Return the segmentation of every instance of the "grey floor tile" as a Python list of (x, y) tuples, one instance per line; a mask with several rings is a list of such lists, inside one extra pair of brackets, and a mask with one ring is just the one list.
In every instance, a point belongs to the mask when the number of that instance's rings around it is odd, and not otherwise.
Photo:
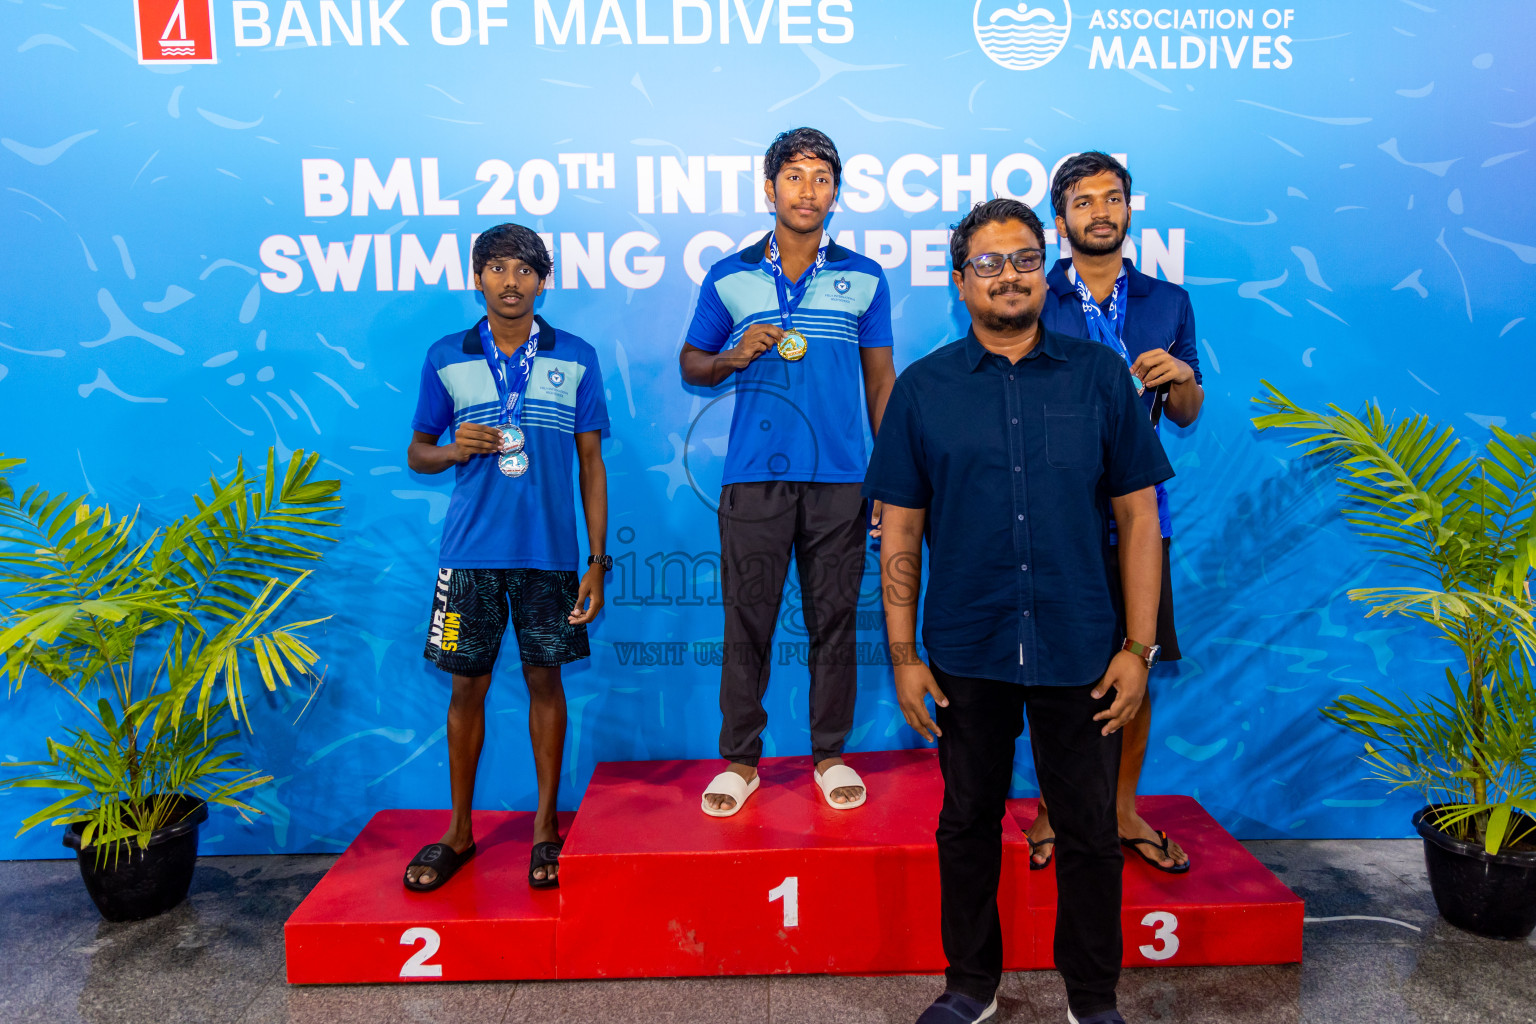
[(174, 966), (133, 965), (129, 962), (83, 957), (56, 961), (46, 965), (54, 975), (47, 998), (61, 1019), (83, 1021), (92, 1024), (233, 1024), (268, 983), (268, 978), (253, 978), (228, 969), (213, 969), (196, 958)]
[(1307, 918), (1382, 918), (1387, 920), (1327, 920), (1306, 925), (1307, 943), (1366, 942), (1413, 944), (1420, 934), (1412, 928), (1439, 930), (1438, 914), (1427, 885), (1413, 885), (1394, 869), (1402, 866), (1401, 855), (1384, 856), (1382, 843), (1331, 841), (1277, 841), (1247, 844), (1250, 850), (1305, 902)]
[[(281, 924), (320, 874), (295, 858), (266, 858), (267, 864), (230, 865), (212, 857), (200, 862), (188, 900), (170, 911), (148, 921), (113, 923), (104, 921), (89, 903), (68, 906), (64, 946), (42, 965), (46, 968), (46, 1002), (53, 1018), (119, 1024), (175, 1024), (180, 1021), (213, 1024), (236, 1021), (264, 990), (280, 978), (284, 963)], [(23, 918), (31, 929), (48, 929), (64, 900), (62, 896), (51, 906), (25, 906)]]
[(1429, 942), (1420, 947), (1373, 944), (1330, 946), (1325, 953), (1306, 959), (1301, 968), (1302, 1024), (1330, 1024), (1341, 1021), (1400, 1022), (1407, 1024), (1526, 1024), (1536, 1021), (1536, 953), (1524, 943), (1470, 942)]
[[(1297, 1024), (1302, 1017), (1298, 991), (1282, 983), (1279, 969), (1272, 967), (1172, 967), (1127, 969), (1122, 974), (1117, 994), (1120, 1010), (1130, 1024)], [(1066, 994), (1060, 975), (1053, 971), (1020, 972), (1005, 976), (1004, 993), (1015, 995), (1028, 1009), (1018, 1020), (1066, 1021)]]
[(769, 981), (764, 977), (547, 982), (521, 982), (513, 994), (505, 1020), (510, 1024), (527, 1021), (548, 1024), (555, 1022), (596, 1022), (660, 1024), (765, 1024), (769, 1019)]
[(831, 1021), (840, 1024), (910, 1024), (944, 989), (944, 978), (940, 975), (895, 975), (870, 977), (846, 976), (796, 976), (774, 977), (769, 980), (769, 1021), (773, 1024), (824, 1024)]
[(1428, 887), (1423, 840), (1415, 838), (1403, 840), (1356, 840), (1357, 845), (1366, 850), (1375, 863), (1393, 872), (1410, 884)]
[(72, 860), (0, 862), (0, 924), (5, 960), (11, 963), (38, 963), (56, 956), (69, 946), (90, 936), (101, 919), (84, 887), (76, 861)]
[(79, 1019), (72, 1006), (60, 1006), (52, 995), (60, 973), (65, 970), (48, 961), (34, 963), (0, 963), (0, 1020), (12, 1024), (30, 1024), (56, 1021), (68, 1024)]
[(506, 1017), (508, 1004), (516, 987), (515, 983), (441, 983), (380, 986), (290, 986), (280, 982), (268, 987), (247, 1007), (237, 1024), (500, 1024)]
[(1536, 1020), (1536, 951), (1523, 943), (1478, 939), (1463, 943), (1430, 943), (1418, 949), (1408, 969), (1401, 988), (1401, 997), (1413, 1020), (1448, 1024), (1475, 1021), (1485, 1024), (1530, 1024)]

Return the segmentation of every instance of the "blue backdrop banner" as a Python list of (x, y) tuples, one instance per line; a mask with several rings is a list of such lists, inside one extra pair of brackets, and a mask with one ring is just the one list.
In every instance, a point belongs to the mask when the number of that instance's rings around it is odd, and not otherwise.
[[(86, 5), (10, 0), (0, 10), (3, 276), (0, 280), (0, 450), (29, 460), (18, 480), (164, 516), (185, 511), (201, 481), (275, 448), (318, 450), (346, 500), (345, 532), (293, 614), (332, 616), (309, 634), (326, 671), (320, 693), (277, 694), (256, 710), (250, 762), (273, 775), (254, 825), (218, 812), (204, 832), (207, 853), (337, 850), (381, 807), (446, 806), (445, 679), (421, 659), (450, 479), (409, 473), (404, 456), (426, 346), (481, 315), (468, 264), (475, 232), (509, 219), (543, 232), (557, 264), (539, 312), (596, 346), (613, 427), (606, 444), (615, 566), (589, 660), (565, 671), (571, 718), (561, 805), (575, 807), (596, 761), (715, 756), (721, 616), (715, 510), (733, 395), (684, 387), (676, 361), (702, 276), (713, 261), (769, 229), (760, 160), (775, 133), (805, 123), (831, 134), (847, 168), (832, 235), (885, 267), (891, 286), (898, 369), (961, 333), (966, 318), (947, 277), (946, 231), (974, 201), (1012, 194), (1049, 213), (1048, 176), (1064, 157), (1092, 147), (1123, 155), (1135, 179), (1131, 247), (1139, 268), (1191, 291), (1208, 400), (1196, 426), (1163, 431), (1175, 467), (1173, 568), (1184, 663), (1159, 669), (1144, 792), (1192, 792), (1241, 837), (1403, 836), (1415, 799), (1364, 780), (1356, 743), (1316, 714), (1335, 693), (1367, 687), (1417, 691), (1433, 685), (1452, 655), (1401, 620), (1366, 620), (1344, 591), (1388, 576), (1339, 522), (1332, 483), (1248, 423), (1261, 376), (1303, 401), (1429, 412), (1478, 438), (1490, 423), (1532, 429), (1529, 302), (1536, 245), (1529, 181), (1536, 142), (1536, 70), (1524, 48), (1536, 19), (1527, 3), (1299, 2), (1290, 7), (1150, 8), (965, 0), (114, 0)], [(493, 686), (479, 806), (531, 809), (535, 794), (523, 687), (509, 640)], [(864, 589), (855, 751), (918, 745), (893, 703), (872, 557)], [(808, 754), (806, 637), (792, 578), (774, 651), (767, 753)], [(71, 715), (68, 701), (34, 681), (4, 706), (0, 757), (31, 759)], [(0, 840), (0, 858), (61, 854), (54, 832)], [(40, 805), (35, 795), (7, 792), (0, 805), (12, 823)], [(1015, 786), (1027, 793), (1034, 777), (1021, 743)]]

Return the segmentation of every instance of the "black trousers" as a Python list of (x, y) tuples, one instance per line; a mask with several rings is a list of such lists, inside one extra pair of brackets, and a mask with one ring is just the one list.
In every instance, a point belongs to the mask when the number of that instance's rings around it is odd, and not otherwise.
[(992, 999), (1002, 977), (1003, 948), (997, 897), (1002, 855), (1001, 824), (1011, 780), (1015, 745), (1027, 712), (1037, 774), (1057, 838), (1054, 857), (1058, 892), (1054, 953), (1072, 1012), (1079, 1017), (1114, 1008), (1122, 953), (1120, 915), (1123, 860), (1118, 838), (1116, 791), (1121, 743), (1119, 732), (1104, 738), (1092, 716), (1112, 704), (1113, 691), (1098, 701), (1091, 696), (1092, 686), (1070, 687), (1031, 686), (951, 676), (934, 665), (935, 678), (950, 703), (937, 709), (938, 749), (945, 790), (936, 836), (940, 867), (943, 944), (947, 959), (946, 987), (986, 1003)]
[(817, 762), (840, 754), (853, 721), (857, 681), (856, 644), (857, 601), (864, 570), (866, 529), (859, 483), (760, 482), (728, 484), (722, 491), (719, 513), (725, 619), (720, 701), (723, 718), (719, 753), (732, 762), (756, 766), (761, 755), (761, 734), (768, 721), (763, 704), (773, 659), (772, 643), (791, 555), (796, 559), (802, 592), (802, 608), (808, 643), (810, 726), (813, 757)]

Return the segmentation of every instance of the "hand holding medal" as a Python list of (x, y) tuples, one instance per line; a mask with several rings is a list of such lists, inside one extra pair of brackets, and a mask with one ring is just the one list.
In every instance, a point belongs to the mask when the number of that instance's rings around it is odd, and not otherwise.
[(791, 290), (781, 265), (776, 236), (771, 236), (765, 257), (775, 282), (782, 332), (775, 347), (783, 359), (793, 362), (804, 358), (808, 351), (808, 340), (804, 333), (792, 326), (792, 316), (807, 294), (818, 272), (826, 265), (828, 238), (824, 235), (814, 262)]
[(483, 351), (497, 388), (500, 410), (497, 426), (493, 430), (495, 440), (492, 450), (498, 452), (498, 469), (505, 477), (514, 478), (523, 476), (530, 469), (530, 458), (526, 446), (526, 436), (520, 425), (522, 399), (532, 373), (532, 366), (538, 347), (537, 322), (514, 360), (503, 359), (490, 332), (487, 321), (482, 320), (479, 327)]

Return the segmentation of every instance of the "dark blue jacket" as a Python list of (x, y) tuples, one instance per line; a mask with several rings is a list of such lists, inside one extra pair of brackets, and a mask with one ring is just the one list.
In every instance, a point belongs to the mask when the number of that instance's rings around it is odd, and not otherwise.
[[(1155, 348), (1166, 349), (1193, 369), (1196, 383), (1204, 383), (1197, 348), (1195, 321), (1188, 293), (1180, 286), (1142, 274), (1128, 259), (1124, 261), (1128, 287), (1125, 328), (1122, 338), (1132, 363), (1142, 353)], [(1047, 275), (1048, 292), (1040, 319), (1046, 329), (1086, 340), (1089, 336), (1081, 301), (1066, 272), (1070, 259), (1057, 260)], [(1159, 510), (1163, 536), (1172, 536), (1166, 490), (1160, 485), (1158, 489)], [(1149, 389), (1141, 398), (1150, 415), (1156, 397)]]

